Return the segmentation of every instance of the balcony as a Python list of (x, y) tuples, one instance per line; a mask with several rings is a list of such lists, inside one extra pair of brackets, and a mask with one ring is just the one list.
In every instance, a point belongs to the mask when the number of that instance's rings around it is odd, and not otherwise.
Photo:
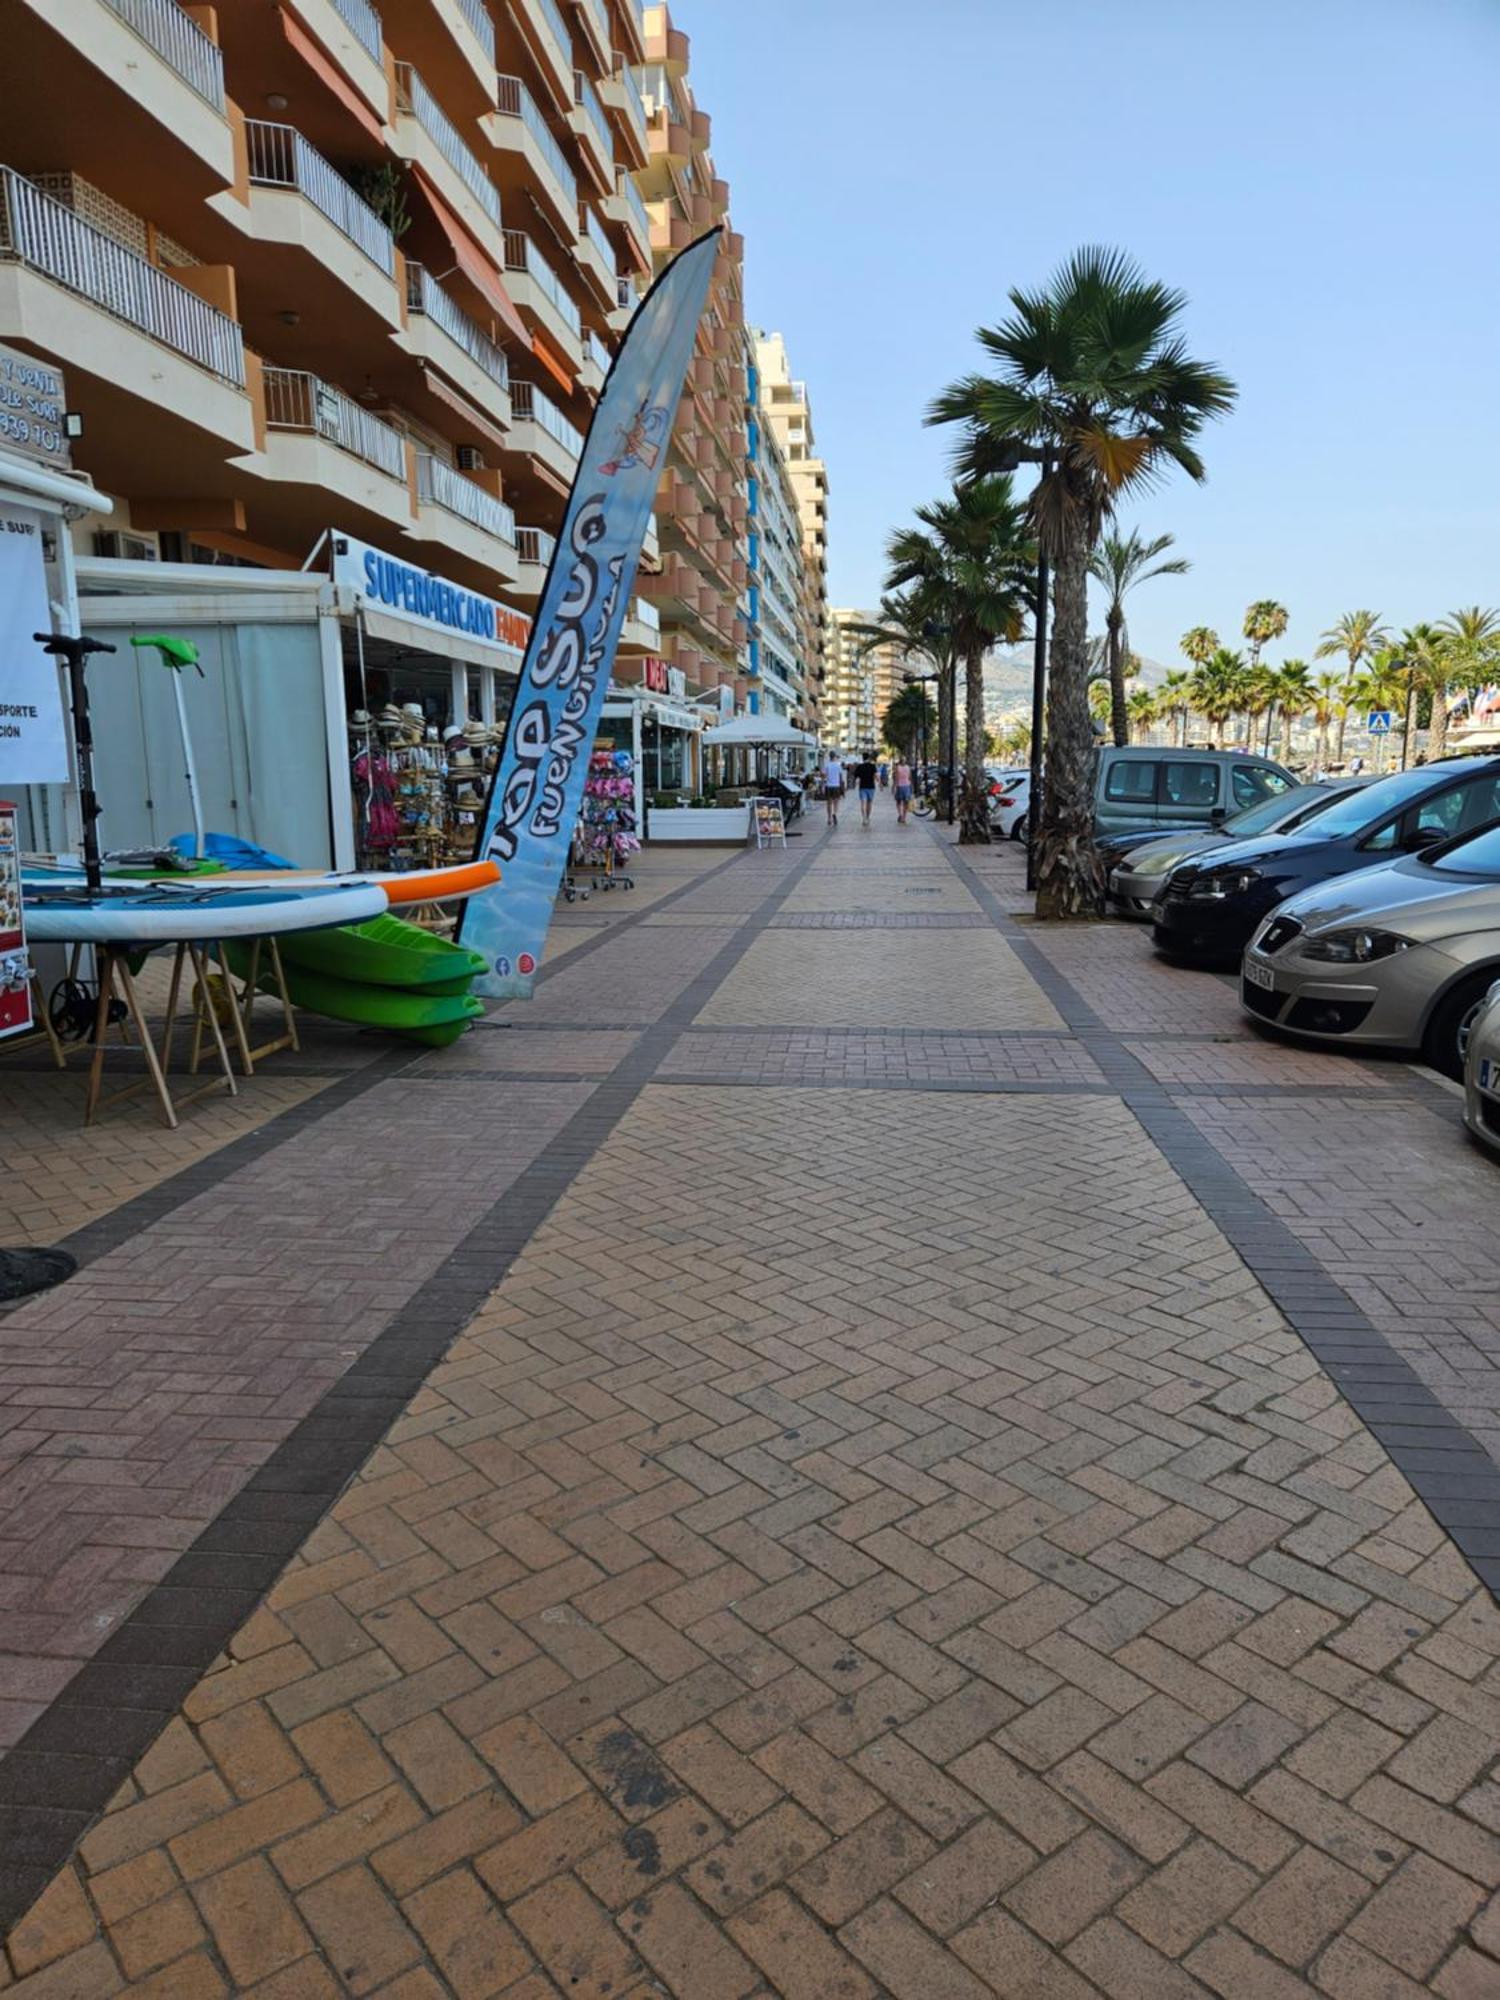
[(219, 47), (174, 0), (106, 0), (112, 11), (206, 102), (222, 114), (226, 108), (222, 57)]
[(574, 108), (568, 121), (580, 144), (581, 156), (591, 168), (602, 192), (608, 192), (614, 182), (615, 168), (611, 130), (593, 86), (580, 70), (574, 72)]
[(597, 395), (602, 388), (612, 362), (612, 357), (609, 349), (591, 328), (585, 331), (583, 349), (583, 359), (579, 374), (579, 382), (581, 386)]
[(534, 318), (570, 361), (577, 364), (582, 331), (580, 310), (564, 288), (561, 279), (523, 232), (510, 230), (504, 232), (505, 269), (512, 297), (520, 310)]
[[(244, 389), (247, 369), (239, 324), (167, 274), (100, 231), (9, 168), (0, 168), (0, 264), (13, 263), (41, 276), (235, 389)], [(90, 366), (114, 370), (122, 358), (101, 355)], [(72, 358), (59, 353), (58, 359), (72, 366)]]
[(459, 10), (483, 52), (487, 66), (493, 68), (496, 61), (496, 41), (493, 21), (483, 0), (457, 0)]
[(395, 267), (394, 241), (387, 227), (334, 168), (291, 126), (247, 119), (245, 125), (251, 186), (291, 191), (305, 199), (389, 278)]
[(502, 227), (500, 193), (412, 64), (395, 64), (397, 105), (396, 140), (398, 151), (427, 172), (434, 182), (445, 189), (461, 216), (471, 223), (487, 223), (496, 231)]
[(568, 110), (573, 102), (573, 63), (571, 34), (555, 0), (520, 0), (513, 17), (525, 35), (560, 109)]
[(571, 481), (583, 448), (583, 435), (550, 399), (530, 382), (512, 381), (512, 407), (515, 426), (512, 441), (515, 450), (534, 456), (564, 483)]
[(557, 544), (554, 536), (538, 527), (522, 527), (517, 530), (518, 571), (513, 587), (514, 593), (525, 601), (534, 602), (539, 599), (545, 587), (546, 577)]
[(600, 307), (606, 312), (614, 310), (619, 276), (614, 246), (595, 212), (585, 204), (581, 204), (579, 212), (579, 233), (576, 258), (577, 267), (590, 282)]
[(652, 113), (648, 125), (648, 146), (653, 165), (679, 169), (687, 166), (692, 150), (691, 129), (677, 119), (671, 104), (663, 104)]
[(648, 163), (647, 116), (644, 101), (632, 70), (622, 63), (614, 75), (600, 79), (599, 92), (601, 100), (613, 118), (619, 153), (628, 157), (628, 164), (634, 168), (642, 168)]
[(509, 184), (518, 187), (536, 183), (551, 205), (552, 219), (569, 238), (576, 231), (578, 204), (577, 180), (572, 168), (537, 103), (521, 78), (503, 74), (497, 76), (497, 111), (485, 120), (488, 135), (497, 151), (525, 164), (527, 175), (511, 174)]
[(423, 265), (408, 262), (406, 269), (408, 314), (406, 340), (408, 348), (436, 366), (482, 410), (506, 425), (510, 422), (509, 366), (506, 354), (476, 322), (460, 308)]
[(627, 247), (634, 251), (637, 267), (645, 273), (651, 270), (651, 224), (645, 205), (639, 192), (629, 175), (622, 170), (617, 177), (615, 192), (604, 200), (603, 209), (606, 218), (625, 231)]
[(682, 31), (665, 25), (666, 17), (663, 10), (654, 29), (645, 36), (645, 60), (648, 65), (662, 67), (670, 78), (679, 79), (688, 73), (690, 51), (689, 37)]
[[(490, 561), (510, 575), (514, 566), (517, 533), (513, 509), (442, 459), (420, 452), (417, 457), (418, 530), (427, 531), (428, 538), (448, 542), (475, 561)], [(443, 522), (423, 521), (422, 509), (435, 508), (478, 534), (455, 531)], [(503, 550), (490, 546), (494, 543), (504, 544)]]
[(581, 26), (597, 65), (601, 69), (606, 69), (611, 65), (613, 38), (608, 9), (605, 0), (574, 0), (574, 13)]
[(344, 393), (306, 372), (268, 366), (264, 371), (267, 430), (308, 433), (326, 441), (404, 485), (406, 478), (406, 443), (401, 434), (347, 397)]
[(623, 333), (630, 323), (638, 306), (640, 295), (634, 280), (622, 277), (618, 284), (616, 311), (608, 316), (608, 324), (613, 331)]

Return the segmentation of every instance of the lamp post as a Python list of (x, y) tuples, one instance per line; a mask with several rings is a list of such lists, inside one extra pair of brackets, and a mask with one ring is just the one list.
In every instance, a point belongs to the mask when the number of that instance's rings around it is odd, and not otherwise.
[[(1033, 686), (1027, 817), (1027, 890), (1034, 892), (1038, 886), (1037, 873), (1038, 840), (1042, 814), (1042, 756), (1047, 684), (1047, 640), (1049, 568), (1043, 539), (1039, 533), (1037, 548), (1037, 594), (1034, 624)], [(1041, 458), (1041, 481), (1045, 481), (1051, 472), (1051, 453), (1044, 449)]]
[(925, 783), (928, 760), (928, 739), (927, 730), (928, 702), (925, 693), (925, 686), (928, 681), (937, 682), (940, 677), (936, 672), (928, 674), (918, 674), (907, 670), (905, 674), (906, 685), (920, 685), (923, 691), (920, 715), (921, 720), (920, 731), (921, 754), (920, 759)]

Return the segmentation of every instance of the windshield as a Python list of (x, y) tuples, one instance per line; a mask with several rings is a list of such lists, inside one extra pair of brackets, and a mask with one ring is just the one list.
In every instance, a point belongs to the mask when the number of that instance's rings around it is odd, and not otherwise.
[(1313, 818), (1307, 825), (1307, 831), (1319, 838), (1335, 838), (1357, 834), (1435, 788), (1450, 774), (1435, 766), (1410, 769), (1378, 780), (1350, 794)]
[[(1222, 823), (1222, 830), (1237, 837), (1257, 834), (1274, 828), (1314, 809), (1311, 804), (1313, 795), (1324, 788), (1308, 786), (1294, 788), (1256, 803), (1231, 816)], [(1332, 803), (1334, 794), (1330, 792), (1327, 803)]]
[(1467, 876), (1500, 879), (1500, 824), (1475, 835), (1447, 853), (1429, 863), (1435, 870)]

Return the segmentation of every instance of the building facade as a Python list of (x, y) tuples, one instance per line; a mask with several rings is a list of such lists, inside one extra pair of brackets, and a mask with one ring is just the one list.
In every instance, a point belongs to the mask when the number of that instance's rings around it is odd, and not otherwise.
[(754, 345), (759, 405), (783, 455), (796, 509), (802, 545), (808, 684), (818, 703), (814, 722), (823, 735), (836, 740), (838, 731), (829, 712), (827, 674), (830, 639), (827, 594), (828, 513), (828, 477), (826, 464), (817, 453), (810, 401), (805, 383), (793, 377), (784, 337), (778, 332), (756, 331)]
[(809, 661), (810, 652), (807, 577), (797, 504), (786, 460), (773, 425), (768, 420), (753, 342), (747, 341), (747, 434), (750, 710), (778, 715), (811, 734), (817, 734), (818, 690)]
[(831, 738), (849, 749), (880, 746), (884, 713), (906, 684), (908, 669), (899, 648), (889, 641), (871, 640), (864, 630), (878, 623), (878, 611), (837, 607), (829, 612), (828, 670), (825, 685), (825, 713)]

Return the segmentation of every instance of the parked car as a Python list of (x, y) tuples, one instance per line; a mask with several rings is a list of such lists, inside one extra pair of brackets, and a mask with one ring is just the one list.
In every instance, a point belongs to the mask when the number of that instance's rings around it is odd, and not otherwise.
[(1238, 965), (1247, 943), (1271, 911), (1291, 895), (1352, 871), (1370, 868), (1483, 826), (1500, 815), (1500, 758), (1450, 760), (1386, 776), (1350, 793), (1295, 830), (1232, 843), (1172, 868), (1152, 910), (1153, 937), (1159, 949), (1175, 959), (1212, 965)]
[(1292, 773), (1267, 758), (1244, 752), (1103, 746), (1098, 750), (1095, 785), (1095, 832), (1204, 827), (1221, 823), (1235, 812), (1290, 790), (1298, 783)]
[(1030, 799), (1030, 774), (1028, 769), (1006, 775), (999, 790), (992, 790), (989, 802), (989, 816), (992, 833), (1018, 841), (1027, 839), (1027, 815)]
[[(1476, 833), (1462, 833), (1423, 852), (1328, 880), (1287, 899), (1262, 924), (1245, 952), (1240, 997), (1247, 1011), (1298, 1038), (1415, 1053), (1451, 1077), (1461, 1076), (1470, 1030), (1492, 984), (1500, 977), (1500, 823)], [(1494, 812), (1500, 813), (1500, 785), (1495, 786)]]
[(1239, 811), (1219, 825), (1188, 831), (1107, 835), (1098, 843), (1107, 883), (1107, 907), (1112, 914), (1146, 921), (1169, 871), (1183, 861), (1228, 843), (1266, 833), (1289, 831), (1306, 822), (1365, 781), (1350, 779), (1299, 785)]
[(1491, 986), (1470, 1024), (1467, 1042), (1465, 1072), (1465, 1124), (1473, 1135), (1493, 1150), (1500, 1152), (1500, 983)]

